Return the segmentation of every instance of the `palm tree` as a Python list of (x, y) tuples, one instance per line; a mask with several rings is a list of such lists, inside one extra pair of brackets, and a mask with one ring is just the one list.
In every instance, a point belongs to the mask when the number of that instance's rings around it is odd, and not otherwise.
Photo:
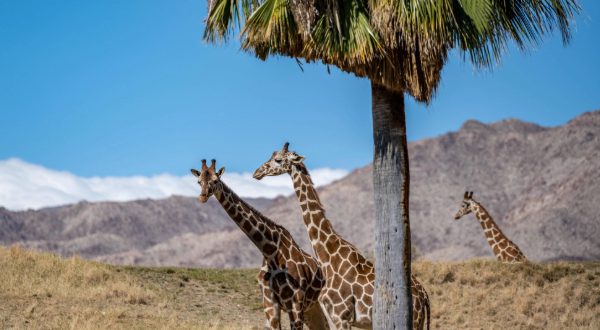
[(371, 80), (374, 145), (373, 178), (376, 212), (376, 293), (374, 305), (373, 328), (378, 329), (399, 328), (410, 329), (411, 318), (409, 278), (410, 274), (409, 176), (404, 97), (406, 93), (421, 102), (429, 103), (435, 94), (448, 53), (451, 49), (456, 49), (477, 67), (490, 67), (499, 61), (511, 42), (523, 50), (540, 43), (543, 37), (558, 29), (565, 44), (569, 41), (571, 21), (580, 8), (575, 0), (289, 0), (209, 0), (209, 13), (206, 23), (205, 40), (218, 41), (225, 39), (239, 28), (242, 48), (264, 60), (271, 55), (282, 55), (336, 66), (346, 72)]

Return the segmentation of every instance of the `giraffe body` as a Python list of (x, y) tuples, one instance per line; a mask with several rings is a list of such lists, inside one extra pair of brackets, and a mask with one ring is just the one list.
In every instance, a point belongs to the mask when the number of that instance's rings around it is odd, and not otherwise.
[(266, 327), (270, 329), (280, 329), (280, 311), (288, 312), (291, 329), (302, 329), (305, 323), (312, 329), (327, 329), (326, 319), (320, 310), (318, 299), (320, 291), (324, 285), (325, 281), (317, 261), (309, 254), (300, 248), (286, 229), (264, 216), (240, 198), (227, 186), (220, 179), (224, 169), (215, 172), (215, 160), (208, 168), (204, 159), (201, 171), (192, 170), (202, 188), (199, 199), (203, 204), (213, 194), (231, 218), (248, 237), (261, 252), (263, 256), (263, 263), (257, 278), (262, 293), (264, 310), (267, 318)]
[(459, 219), (463, 216), (469, 213), (473, 213), (479, 222), (484, 232), (488, 243), (497, 259), (502, 262), (507, 263), (519, 263), (526, 262), (527, 259), (517, 245), (506, 237), (492, 218), (487, 210), (478, 202), (472, 198), (473, 193), (465, 192), (461, 207), (455, 216), (455, 220)]
[[(358, 249), (335, 232), (330, 222), (325, 216), (325, 212), (309, 174), (303, 163), (303, 157), (289, 151), (287, 142), (281, 151), (274, 152), (270, 160), (265, 163), (255, 171), (254, 176), (257, 180), (267, 175), (272, 176), (287, 173), (292, 177), (294, 188), (302, 210), (304, 222), (315, 254), (320, 263), (326, 282), (319, 299), (337, 329), (349, 329), (353, 326), (361, 328), (371, 328), (373, 303), (375, 272), (374, 265), (361, 254)], [(423, 329), (429, 316), (429, 298), (424, 288), (415, 278), (411, 276), (411, 286), (413, 305), (413, 329)]]

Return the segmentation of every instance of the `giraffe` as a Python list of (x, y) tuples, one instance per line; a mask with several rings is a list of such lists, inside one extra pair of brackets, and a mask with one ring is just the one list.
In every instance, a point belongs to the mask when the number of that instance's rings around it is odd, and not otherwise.
[(467, 192), (464, 193), (463, 201), (460, 208), (454, 217), (456, 221), (463, 216), (472, 212), (479, 221), (483, 229), (488, 242), (494, 254), (498, 260), (504, 263), (520, 263), (528, 261), (525, 256), (516, 244), (507, 238), (494, 221), (486, 209), (479, 203), (472, 198), (474, 192)]
[(216, 161), (213, 159), (209, 168), (206, 164), (206, 160), (202, 160), (202, 167), (200, 171), (192, 169), (192, 174), (196, 177), (201, 188), (201, 193), (198, 198), (201, 203), (206, 203), (213, 194), (231, 218), (261, 252), (263, 256), (262, 266), (257, 277), (263, 298), (263, 306), (267, 319), (264, 328), (275, 329), (280, 329), (280, 316), (281, 310), (287, 312), (289, 316), (291, 329), (302, 329), (305, 322), (310, 329), (328, 329), (327, 320), (318, 303), (318, 297), (325, 281), (317, 261), (309, 254), (300, 248), (287, 230), (260, 213), (235, 194), (221, 179), (224, 169), (215, 170)]
[[(288, 150), (289, 143), (286, 143), (281, 150), (273, 152), (272, 157), (254, 172), (253, 177), (259, 180), (266, 176), (275, 176), (288, 173), (292, 178), (296, 195), (300, 203), (304, 220), (313, 250), (320, 263), (326, 279), (326, 284), (319, 298), (320, 303), (337, 329), (350, 329), (351, 327), (372, 328), (372, 312), (375, 272), (373, 263), (365, 258), (357, 248), (336, 233), (326, 215), (308, 171), (303, 162), (304, 158), (296, 153)], [(423, 329), (426, 322), (428, 330), (430, 320), (429, 299), (426, 291), (416, 278), (411, 277), (411, 286), (413, 306), (413, 329)]]

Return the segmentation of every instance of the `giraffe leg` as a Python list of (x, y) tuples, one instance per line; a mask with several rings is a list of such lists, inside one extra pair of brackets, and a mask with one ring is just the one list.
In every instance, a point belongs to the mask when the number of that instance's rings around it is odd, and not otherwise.
[(288, 312), (289, 320), (290, 318), (290, 329), (293, 330), (301, 330), (303, 329), (304, 319), (304, 313), (302, 304), (294, 304), (292, 309)]
[(280, 320), (281, 314), (281, 308), (278, 302), (274, 301), (275, 300), (270, 289), (267, 286), (266, 289), (270, 295), (263, 295), (263, 305), (266, 317), (265, 329), (274, 330), (280, 330), (281, 328)]
[(424, 303), (423, 299), (417, 286), (416, 288), (413, 282), (412, 293), (412, 330), (423, 330), (424, 322), (424, 312), (423, 314), (424, 307)]
[(430, 330), (430, 324), (431, 320), (430, 307), (429, 299), (427, 297), (427, 299), (424, 306), (426, 325), (426, 330)]
[(305, 317), (306, 298), (305, 293), (305, 289), (306, 285), (300, 284), (295, 290), (292, 287), (293, 279), (288, 276), (286, 276), (287, 283), (285, 284), (291, 289), (289, 290), (294, 290), (291, 298), (291, 308), (288, 309), (288, 314), (290, 322), (290, 329), (295, 330), (302, 330), (304, 325)]
[(264, 277), (267, 273), (266, 265), (263, 262), (263, 267), (259, 273), (257, 277), (259, 285), (260, 290), (262, 294), (263, 306), (266, 317), (266, 320), (264, 328), (271, 330), (277, 330), (281, 329), (280, 322), (281, 308), (278, 302), (275, 298), (273, 293), (269, 285), (269, 281)]
[(422, 303), (418, 295), (413, 294), (412, 299), (412, 329), (415, 330), (423, 330), (423, 316), (425, 316), (421, 313), (422, 309)]
[(413, 314), (412, 321), (413, 324), (412, 329), (415, 330), (424, 330), (426, 323), (426, 319), (428, 325), (429, 319), (429, 299), (427, 293), (425, 289), (419, 281), (413, 276), (411, 276), (411, 283), (412, 305), (412, 310)]

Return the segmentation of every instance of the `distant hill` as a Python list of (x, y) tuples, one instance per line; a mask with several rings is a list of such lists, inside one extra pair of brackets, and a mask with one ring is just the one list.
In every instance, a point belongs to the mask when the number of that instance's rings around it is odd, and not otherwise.
[[(458, 221), (452, 220), (466, 188), (475, 192), (475, 198), (485, 206), (506, 234), (517, 243), (530, 259), (540, 261), (563, 259), (600, 260), (600, 141), (600, 110), (583, 114), (562, 126), (549, 128), (516, 120), (507, 120), (491, 124), (467, 121), (459, 131), (409, 144), (411, 175), (411, 227), (413, 243), (423, 258), (433, 260), (459, 260), (475, 257), (492, 257), (478, 222), (470, 215)], [(205, 205), (190, 197), (172, 197), (164, 200), (145, 200), (121, 203), (84, 203), (35, 211), (15, 212), (0, 208), (0, 243), (5, 244), (17, 243), (66, 255), (79, 254), (85, 257), (116, 263), (155, 265), (177, 265), (211, 267), (257, 267), (261, 256), (213, 199)], [(354, 171), (344, 178), (319, 189), (321, 198), (336, 230), (369, 255), (373, 248), (373, 192), (371, 180), (371, 166)], [(274, 199), (247, 199), (250, 203), (290, 230), (296, 239), (310, 251), (296, 196)], [(296, 150), (309, 157), (308, 151)]]
[[(457, 132), (409, 144), (411, 179), (410, 205), (412, 241), (423, 258), (434, 260), (460, 260), (474, 257), (493, 256), (480, 226), (472, 214), (456, 221), (452, 217), (458, 209), (466, 188), (475, 191), (474, 197), (485, 206), (506, 234), (517, 243), (529, 258), (537, 261), (563, 259), (600, 259), (600, 130), (600, 110), (581, 115), (563, 126), (548, 128), (516, 120), (507, 120), (491, 124), (468, 120)], [(368, 254), (373, 248), (373, 207), (371, 170), (369, 166), (355, 171), (346, 177), (320, 189), (320, 196), (337, 231)], [(295, 236), (307, 243), (306, 234), (301, 222), (301, 215), (295, 196), (271, 206), (267, 213), (292, 230)]]
[[(212, 243), (221, 250), (226, 245), (244, 244), (246, 241), (227, 243), (238, 228), (229, 218), (217, 201), (212, 199), (204, 205), (191, 197), (174, 196), (166, 199), (156, 200), (149, 199), (127, 202), (107, 202), (93, 203), (83, 202), (72, 205), (42, 209), (37, 211), (12, 212), (0, 207), (0, 241), (4, 245), (19, 243), (23, 246), (57, 253), (64, 256), (79, 255), (86, 258), (109, 261), (113, 263), (157, 265), (168, 264), (213, 267), (228, 265), (254, 265), (258, 254), (252, 249), (246, 253), (238, 251), (234, 256), (225, 251), (216, 251), (208, 246)], [(252, 198), (247, 201), (260, 208), (265, 208), (273, 202), (269, 199)], [(188, 241), (198, 240), (203, 245), (190, 247)]]

